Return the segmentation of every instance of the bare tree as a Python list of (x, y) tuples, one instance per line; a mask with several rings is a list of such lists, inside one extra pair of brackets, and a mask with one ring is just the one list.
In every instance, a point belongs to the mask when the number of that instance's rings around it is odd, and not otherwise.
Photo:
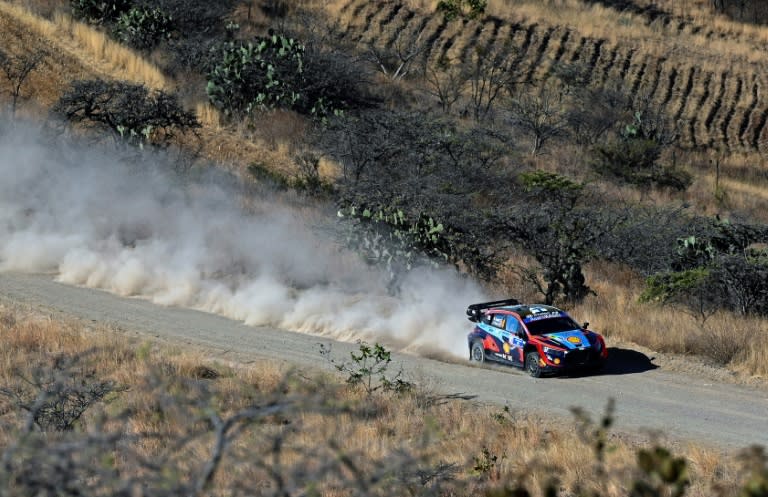
[(425, 70), (426, 92), (431, 95), (437, 98), (443, 112), (447, 114), (450, 113), (452, 107), (463, 95), (470, 77), (466, 67), (451, 60), (446, 57), (441, 57), (433, 64), (427, 63)]
[(511, 123), (521, 128), (532, 136), (533, 143), (531, 149), (531, 156), (539, 154), (546, 143), (552, 139), (565, 133), (568, 123), (568, 115), (562, 92), (550, 87), (546, 87), (537, 94), (524, 93), (510, 100), (509, 105)]
[(39, 50), (19, 55), (10, 55), (0, 50), (0, 68), (11, 86), (9, 92), (11, 96), (11, 118), (15, 117), (15, 114), (21, 94), (22, 88), (32, 71), (34, 71), (48, 54), (43, 50)]
[(503, 49), (493, 53), (488, 53), (485, 49), (477, 48), (474, 52), (470, 65), (469, 77), (470, 89), (470, 109), (475, 120), (479, 122), (488, 116), (498, 98), (502, 95), (504, 90), (517, 84), (508, 59), (509, 49)]
[(421, 41), (421, 32), (416, 35), (414, 39), (409, 36), (410, 32), (402, 30), (397, 34), (393, 43), (389, 46), (381, 46), (372, 41), (368, 43), (367, 49), (365, 54), (366, 58), (378, 68), (385, 76), (394, 81), (402, 79), (408, 75), (417, 56), (425, 49), (425, 45)]

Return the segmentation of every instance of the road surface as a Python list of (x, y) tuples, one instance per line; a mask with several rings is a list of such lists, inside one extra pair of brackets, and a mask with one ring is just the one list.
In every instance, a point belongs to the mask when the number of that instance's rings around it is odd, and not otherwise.
[[(731, 451), (755, 444), (768, 446), (768, 390), (720, 383), (656, 368), (644, 354), (630, 350), (614, 348), (604, 375), (584, 377), (534, 379), (515, 369), (498, 367), (491, 368), (439, 361), (401, 354), (392, 357), (405, 371), (435, 384), (442, 393), (473, 395), (475, 400), (535, 411), (544, 408), (556, 415), (571, 418), (570, 409), (575, 406), (583, 408), (597, 419), (604, 410), (609, 398), (616, 400), (616, 431), (635, 433), (660, 431), (673, 440), (698, 442)], [(102, 291), (65, 285), (53, 281), (51, 276), (0, 272), (0, 294), (10, 300), (93, 321), (109, 323), (127, 331), (146, 334), (176, 343), (202, 346), (223, 357), (229, 354), (240, 359), (279, 358), (305, 365), (327, 367), (325, 360), (319, 353), (318, 343), (331, 344), (334, 356), (340, 357), (355, 349), (355, 345), (336, 342), (326, 338), (264, 327), (250, 327), (219, 316), (186, 309), (161, 307), (144, 300), (119, 297)]]

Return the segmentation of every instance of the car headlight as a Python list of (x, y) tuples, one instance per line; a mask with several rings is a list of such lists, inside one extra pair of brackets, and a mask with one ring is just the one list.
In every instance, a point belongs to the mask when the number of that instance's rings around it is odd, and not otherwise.
[(552, 358), (557, 357), (562, 359), (565, 355), (565, 351), (548, 347), (544, 346), (543, 348), (543, 352), (548, 356)]

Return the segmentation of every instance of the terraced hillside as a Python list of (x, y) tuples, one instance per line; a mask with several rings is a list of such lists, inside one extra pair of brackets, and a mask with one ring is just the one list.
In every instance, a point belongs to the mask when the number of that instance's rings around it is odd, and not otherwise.
[(524, 9), (506, 12), (504, 16), (490, 15), (479, 21), (461, 20), (450, 22), (440, 16), (420, 15), (400, 2), (349, 0), (338, 6), (337, 16), (345, 37), (350, 41), (389, 46), (406, 38), (425, 47), (420, 57), (435, 61), (441, 56), (462, 59), (475, 47), (490, 51), (504, 51), (513, 71), (518, 72), (522, 81), (542, 82), (550, 78), (552, 68), (562, 63), (587, 65), (590, 84), (598, 87), (614, 85), (631, 94), (647, 96), (680, 125), (680, 145), (690, 148), (714, 148), (735, 152), (766, 151), (768, 144), (768, 64), (763, 56), (768, 43), (759, 27), (737, 33), (726, 23), (706, 25), (708, 20), (684, 15), (650, 2), (632, 2), (627, 0), (583, 2), (582, 14), (599, 13), (616, 22), (616, 26), (591, 24), (587, 33), (570, 23), (555, 19), (549, 23), (544, 12), (537, 18)]

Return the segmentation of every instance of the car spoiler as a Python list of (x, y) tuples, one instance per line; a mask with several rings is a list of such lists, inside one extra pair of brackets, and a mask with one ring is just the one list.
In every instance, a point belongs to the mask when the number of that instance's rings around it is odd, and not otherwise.
[(466, 311), (469, 320), (473, 322), (479, 321), (481, 316), (482, 310), (495, 307), (499, 307), (517, 305), (520, 303), (517, 299), (507, 299), (503, 300), (500, 300), (469, 305)]

